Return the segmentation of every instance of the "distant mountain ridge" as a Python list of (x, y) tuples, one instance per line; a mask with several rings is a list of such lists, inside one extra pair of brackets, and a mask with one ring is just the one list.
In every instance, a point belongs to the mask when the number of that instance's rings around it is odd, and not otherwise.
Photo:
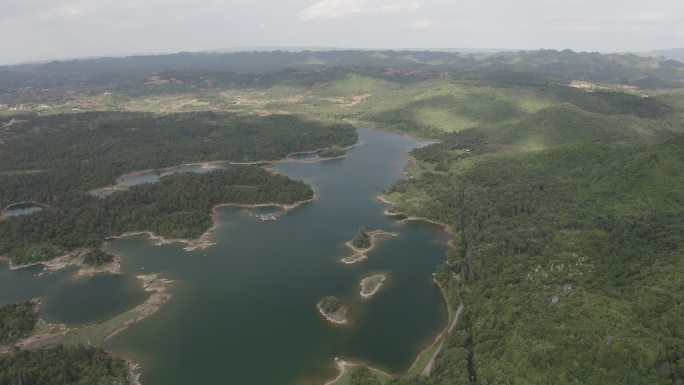
[(684, 62), (684, 48), (672, 48), (674, 49), (658, 50), (650, 51), (643, 53), (638, 53), (639, 56), (654, 57), (662, 57), (670, 60), (674, 60)]
[(57, 81), (77, 82), (86, 81), (99, 83), (124, 78), (135, 78), (142, 79), (154, 74), (176, 72), (232, 72), (246, 74), (253, 74), (286, 70), (307, 70), (334, 67), (361, 68), (398, 68), (425, 71), (435, 74), (444, 73), (487, 72), (513, 72), (555, 77), (563, 81), (577, 80), (648, 87), (684, 87), (684, 63), (657, 57), (646, 57), (633, 54), (608, 54), (551, 50), (495, 52), (476, 52), (367, 50), (304, 51), (260, 51), (221, 53), (202, 52), (198, 53), (185, 52), (163, 55), (148, 55), (49, 62), (0, 67), (0, 87), (46, 86)]

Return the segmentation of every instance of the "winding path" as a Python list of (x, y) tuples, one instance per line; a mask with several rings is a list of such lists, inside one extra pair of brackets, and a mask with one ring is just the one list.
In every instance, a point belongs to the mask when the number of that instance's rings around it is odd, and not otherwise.
[(461, 300), (455, 314), (454, 320), (453, 321), (444, 335), (440, 343), (430, 359), (421, 373), (421, 377), (429, 377), (436, 358), (441, 351), (444, 345), (447, 335), (451, 333), (459, 321), (464, 307), (462, 299)]

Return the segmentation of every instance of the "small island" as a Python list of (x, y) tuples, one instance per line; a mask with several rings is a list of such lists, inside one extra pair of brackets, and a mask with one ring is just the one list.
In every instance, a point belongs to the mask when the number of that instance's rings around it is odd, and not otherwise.
[(360, 294), (363, 299), (367, 299), (376, 294), (383, 284), (387, 277), (383, 274), (377, 274), (363, 279), (360, 281), (360, 285), (361, 289)]
[(345, 324), (349, 321), (346, 316), (347, 310), (335, 296), (327, 296), (320, 301), (316, 306), (320, 313), (329, 321), (336, 324)]
[(379, 229), (369, 232), (364, 229), (366, 228), (360, 227), (355, 238), (345, 244), (353, 251), (353, 255), (343, 258), (341, 261), (346, 264), (352, 264), (367, 259), (367, 253), (371, 251), (376, 245), (379, 238), (387, 236), (396, 236), (398, 233), (389, 232)]

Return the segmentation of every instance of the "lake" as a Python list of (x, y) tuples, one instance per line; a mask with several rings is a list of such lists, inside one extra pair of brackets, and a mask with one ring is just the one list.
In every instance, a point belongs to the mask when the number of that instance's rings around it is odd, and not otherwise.
[[(431, 277), (437, 266), (444, 261), (449, 236), (438, 226), (422, 222), (403, 223), (384, 214), (385, 207), (376, 197), (393, 182), (404, 177), (402, 171), (407, 161), (404, 153), (425, 143), (400, 134), (359, 128), (360, 144), (349, 150), (346, 158), (321, 162), (286, 162), (275, 164), (274, 171), (309, 183), (316, 192), (315, 200), (280, 216), (274, 221), (261, 221), (257, 216), (278, 210), (269, 208), (255, 210), (227, 208), (217, 214), (218, 228), (211, 238), (217, 244), (205, 250), (184, 251), (182, 245), (155, 246), (143, 237), (119, 239), (110, 245), (112, 251), (123, 257), (122, 274), (74, 280), (69, 270), (35, 277), (40, 269), (33, 268), (15, 272), (8, 271), (5, 265), (0, 266), (0, 303), (42, 296), (42, 315), (52, 321), (76, 324), (94, 322), (145, 300), (133, 275), (155, 273), (174, 280), (173, 297), (159, 312), (108, 341), (106, 348), (142, 364), (145, 385), (235, 384), (240, 385), (320, 384), (336, 376), (334, 357), (366, 362), (385, 371), (400, 372), (408, 369), (418, 353), (446, 326), (448, 316), (443, 298)], [(351, 253), (343, 243), (352, 238), (360, 227), (396, 232), (399, 236), (382, 239), (366, 260), (349, 266), (339, 261)], [(328, 295), (336, 295), (348, 307), (349, 325), (333, 325), (316, 311), (316, 302)], [(364, 300), (359, 296), (361, 278), (380, 273), (388, 275), (384, 285), (373, 297)]]

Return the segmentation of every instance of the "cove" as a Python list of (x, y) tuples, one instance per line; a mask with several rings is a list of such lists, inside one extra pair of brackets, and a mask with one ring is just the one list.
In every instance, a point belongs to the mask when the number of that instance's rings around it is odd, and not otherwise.
[[(400, 223), (397, 219), (384, 215), (385, 206), (376, 198), (386, 187), (403, 176), (402, 170), (406, 163), (405, 152), (424, 143), (399, 134), (360, 128), (360, 145), (349, 150), (346, 158), (322, 162), (289, 162), (276, 164), (274, 171), (311, 184), (317, 199), (272, 221), (259, 221), (252, 210), (232, 208), (222, 210), (217, 217), (219, 227), (211, 238), (217, 244), (209, 249), (186, 252), (178, 245), (152, 246), (146, 238), (120, 239), (110, 245), (113, 251), (124, 257), (123, 273), (156, 272), (175, 281), (172, 300), (156, 314), (110, 340), (107, 347), (140, 363), (143, 369), (143, 382), (148, 385), (228, 384), (321, 384), (337, 375), (333, 357), (362, 361), (391, 372), (406, 371), (420, 351), (440, 332), (447, 322), (447, 312), (439, 289), (433, 284), (431, 275), (444, 259), (448, 237), (438, 226), (420, 222)], [(344, 242), (354, 237), (359, 226), (396, 232), (398, 236), (381, 241), (365, 261), (350, 266), (339, 261), (350, 253)], [(349, 325), (334, 325), (324, 320), (314, 306), (326, 295), (335, 295), (348, 305), (350, 321)], [(362, 278), (377, 273), (386, 274), (388, 278), (381, 290), (369, 300), (361, 300), (359, 283)]]

